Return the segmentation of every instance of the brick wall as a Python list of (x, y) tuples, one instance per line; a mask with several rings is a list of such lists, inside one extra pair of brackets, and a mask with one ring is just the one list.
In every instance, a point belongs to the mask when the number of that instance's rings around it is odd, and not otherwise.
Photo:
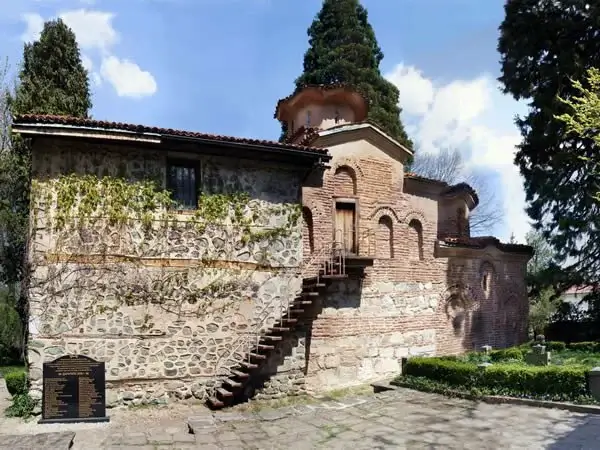
[[(465, 199), (441, 199), (433, 195), (403, 192), (403, 167), (398, 161), (365, 140), (326, 146), (334, 156), (321, 188), (307, 187), (303, 189), (303, 203), (312, 216), (312, 237), (315, 248), (331, 242), (336, 197), (355, 198), (358, 217), (359, 235), (370, 235), (365, 229), (373, 230), (372, 237), (359, 239), (361, 253), (369, 253), (376, 256), (372, 267), (366, 267), (364, 279), (337, 282), (331, 287), (322, 311), (313, 324), (306, 387), (312, 391), (341, 386), (393, 375), (399, 371), (399, 357), (408, 355), (458, 353), (488, 344), (498, 348), (511, 345), (526, 339), (527, 298), (523, 280), (527, 256), (503, 253), (492, 246), (484, 250), (452, 249), (435, 250), (439, 235), (468, 236), (468, 224), (461, 220), (468, 217)], [(457, 297), (458, 290), (467, 291), (469, 304), (454, 304), (448, 300)], [(305, 226), (305, 237), (309, 236), (309, 227)], [(305, 261), (309, 246), (305, 243)]]

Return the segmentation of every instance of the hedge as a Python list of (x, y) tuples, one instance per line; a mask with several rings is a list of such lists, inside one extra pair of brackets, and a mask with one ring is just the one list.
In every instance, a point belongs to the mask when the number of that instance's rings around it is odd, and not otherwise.
[(524, 353), (522, 349), (514, 347), (515, 348), (509, 348), (500, 350), (490, 351), (490, 359), (495, 362), (502, 361), (513, 360), (522, 361), (524, 358)]
[(580, 366), (525, 366), (521, 364), (494, 364), (484, 368), (480, 368), (475, 364), (466, 362), (446, 360), (433, 357), (415, 357), (408, 360), (405, 366), (405, 375), (416, 377), (422, 377), (466, 390), (475, 389), (482, 389), (489, 393), (499, 395), (505, 395), (561, 401), (573, 401), (582, 397), (589, 397), (590, 393), (588, 387), (587, 378), (588, 368)]
[(5, 382), (8, 390), (10, 394), (14, 396), (24, 394), (28, 392), (27, 374), (23, 371), (13, 371), (15, 372), (10, 372), (4, 375)]

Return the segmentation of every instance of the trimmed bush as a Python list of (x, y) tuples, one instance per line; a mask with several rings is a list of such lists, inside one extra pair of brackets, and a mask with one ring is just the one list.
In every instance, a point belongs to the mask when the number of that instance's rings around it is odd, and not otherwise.
[(4, 376), (7, 388), (10, 394), (13, 396), (21, 395), (27, 393), (28, 389), (27, 382), (27, 374), (23, 371), (15, 371), (8, 373)]
[(520, 348), (514, 347), (500, 350), (492, 351), (490, 354), (490, 359), (495, 362), (502, 361), (507, 361), (511, 360), (518, 361), (522, 361), (524, 358), (524, 353)]
[(558, 352), (566, 350), (567, 347), (565, 343), (560, 341), (549, 341), (544, 344), (541, 344), (546, 346), (546, 351), (551, 351)]
[(408, 360), (405, 369), (405, 374), (409, 376), (422, 377), (466, 390), (481, 389), (490, 394), (503, 395), (561, 401), (573, 401), (590, 395), (587, 382), (587, 373), (589, 369), (581, 366), (528, 366), (520, 364), (495, 364), (485, 368), (479, 368), (476, 364), (466, 362), (442, 360), (434, 357), (416, 357)]
[(592, 353), (600, 352), (600, 343), (594, 342), (578, 342), (576, 343), (572, 343), (567, 346), (568, 349), (575, 351), (587, 352)]

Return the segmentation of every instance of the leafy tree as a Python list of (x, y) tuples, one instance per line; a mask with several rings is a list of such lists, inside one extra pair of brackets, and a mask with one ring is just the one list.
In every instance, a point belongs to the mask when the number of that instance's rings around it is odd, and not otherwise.
[[(46, 22), (39, 40), (24, 46), (23, 60), (16, 88), (12, 90), (8, 84), (3, 85), (2, 96), (13, 115), (30, 113), (64, 115), (79, 117), (87, 117), (91, 104), (88, 76), (83, 66), (74, 33), (60, 19)], [(0, 161), (0, 229), (2, 233), (2, 245), (0, 246), (1, 280), (19, 294), (16, 306), (25, 331), (28, 313), (27, 291), (26, 287), (28, 282), (27, 245), (29, 218), (29, 197), (31, 161), (28, 141), (16, 136), (8, 140), (5, 134), (1, 142), (6, 143), (7, 147), (2, 149)], [(2, 113), (3, 122), (0, 131), (7, 134), (10, 127), (10, 114)], [(21, 289), (16, 289), (17, 284), (21, 284)], [(4, 107), (3, 112), (9, 111)]]
[(472, 234), (489, 234), (489, 230), (502, 221), (502, 205), (496, 195), (494, 188), (487, 179), (472, 171), (467, 170), (462, 154), (457, 150), (444, 149), (437, 154), (423, 153), (417, 152), (411, 167), (411, 171), (421, 176), (447, 182), (451, 184), (466, 182), (474, 188), (480, 198), (480, 203), (470, 216), (470, 229)]
[(412, 143), (408, 137), (400, 120), (399, 91), (394, 85), (382, 76), (379, 66), (384, 56), (377, 42), (374, 31), (368, 21), (367, 11), (358, 0), (324, 0), (321, 9), (308, 30), (309, 48), (304, 55), (304, 71), (296, 81), (296, 88), (309, 84), (331, 84), (342, 83), (351, 85), (361, 92), (370, 102), (368, 118), (379, 125), (385, 132), (409, 148), (412, 148)]
[(530, 307), (529, 312), (529, 323), (535, 335), (544, 334), (545, 329), (553, 315), (555, 314), (560, 303), (560, 299), (552, 283), (553, 276), (557, 273), (558, 268), (554, 263), (555, 252), (540, 232), (533, 230), (526, 234), (526, 243), (533, 248), (534, 253), (527, 266), (527, 280), (528, 286)]
[(500, 78), (505, 93), (510, 93), (516, 100), (528, 100), (529, 108), (527, 115), (516, 120), (523, 138), (515, 159), (525, 180), (526, 196), (529, 202), (528, 213), (555, 251), (557, 260), (566, 264), (561, 276), (581, 276), (586, 284), (598, 281), (600, 270), (600, 203), (594, 198), (600, 181), (600, 177), (591, 158), (597, 155), (598, 145), (586, 137), (566, 132), (567, 125), (556, 117), (570, 111), (567, 103), (579, 92), (569, 79), (580, 80), (590, 67), (600, 66), (600, 40), (597, 33), (600, 28), (600, 3), (587, 0), (509, 0), (505, 6), (505, 17), (501, 25), (498, 47), (501, 56), (502, 74)]

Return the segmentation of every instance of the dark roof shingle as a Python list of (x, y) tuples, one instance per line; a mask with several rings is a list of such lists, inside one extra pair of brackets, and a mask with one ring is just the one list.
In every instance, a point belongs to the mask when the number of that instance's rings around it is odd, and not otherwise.
[(292, 150), (305, 151), (309, 151), (325, 155), (328, 153), (327, 149), (323, 148), (266, 140), (228, 136), (188, 131), (126, 123), (105, 121), (91, 119), (52, 115), (27, 114), (14, 117), (13, 123), (17, 125), (21, 124), (36, 125), (34, 124), (47, 125), (60, 125), (76, 127), (85, 127), (105, 130), (124, 131), (139, 133), (154, 133), (166, 136), (183, 137), (202, 139), (225, 142), (264, 146), (275, 147)]

